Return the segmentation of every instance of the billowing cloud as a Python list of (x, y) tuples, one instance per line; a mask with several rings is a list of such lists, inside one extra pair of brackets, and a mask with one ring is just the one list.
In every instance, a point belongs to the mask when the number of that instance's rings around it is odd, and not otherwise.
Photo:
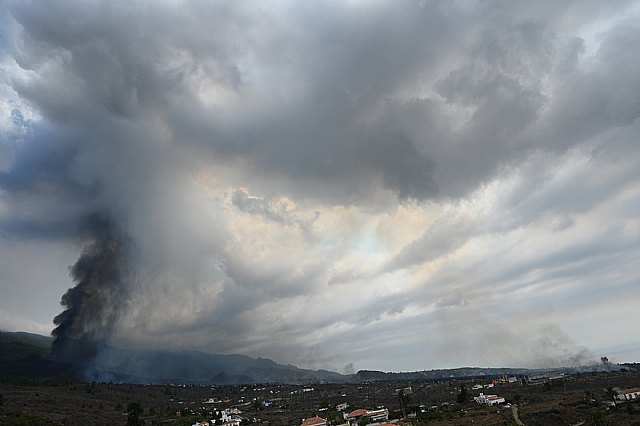
[[(15, 309), (23, 288), (62, 292), (74, 283), (68, 277), (69, 253), (96, 246), (100, 234), (88, 218), (105, 217), (122, 246), (123, 265), (103, 341), (240, 353), (349, 372), (356, 368), (414, 369), (436, 367), (444, 363), (535, 366), (585, 362), (599, 356), (588, 351), (629, 344), (632, 335), (629, 314), (638, 294), (636, 261), (640, 239), (640, 152), (637, 148), (640, 108), (638, 8), (631, 2), (603, 6), (599, 2), (471, 3), (442, 1), (271, 3), (267, 6), (250, 2), (81, 2), (69, 0), (49, 4), (9, 1), (0, 6), (0, 251), (16, 261), (0, 260), (0, 286), (12, 301), (0, 303), (4, 328), (43, 320)], [(620, 341), (612, 342), (597, 332), (599, 321), (612, 321), (619, 312)], [(46, 312), (58, 309), (59, 296), (48, 301)], [(637, 346), (616, 358), (638, 356)]]

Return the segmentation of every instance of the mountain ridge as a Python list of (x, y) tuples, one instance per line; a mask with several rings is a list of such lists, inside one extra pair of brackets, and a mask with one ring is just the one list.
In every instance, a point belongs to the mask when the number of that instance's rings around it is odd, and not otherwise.
[(345, 375), (332, 371), (303, 369), (291, 364), (280, 364), (270, 359), (261, 357), (255, 358), (240, 354), (216, 354), (192, 350), (174, 351), (129, 349), (112, 346), (104, 346), (97, 356), (89, 362), (75, 362), (61, 363), (50, 360), (51, 337), (23, 332), (2, 332), (0, 334), (0, 378), (13, 376), (28, 377), (74, 377), (86, 381), (147, 384), (156, 383), (231, 385), (235, 384), (268, 383), (305, 384), (316, 383), (355, 383), (381, 381), (425, 381), (470, 378), (513, 376), (525, 376), (557, 372), (571, 373), (620, 370), (622, 366), (615, 364), (602, 364), (590, 366), (546, 368), (513, 368), (463, 367), (451, 369), (438, 369), (407, 372), (388, 372), (373, 370), (360, 370), (355, 374)]

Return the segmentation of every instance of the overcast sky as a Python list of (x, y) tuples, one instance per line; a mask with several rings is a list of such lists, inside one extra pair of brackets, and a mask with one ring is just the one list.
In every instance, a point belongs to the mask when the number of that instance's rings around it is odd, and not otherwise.
[(637, 2), (473, 1), (78, 1), (37, 2), (8, 0), (0, 3), (0, 328), (49, 334), (65, 290), (74, 285), (68, 271), (90, 239), (82, 225), (92, 214), (108, 217), (131, 243), (124, 281), (126, 297), (105, 304), (117, 314), (109, 330), (112, 343), (169, 349), (191, 349), (266, 357), (307, 368), (411, 370), (461, 366), (553, 366), (586, 363), (605, 355), (616, 361), (639, 361), (638, 312), (640, 289), (640, 9)]

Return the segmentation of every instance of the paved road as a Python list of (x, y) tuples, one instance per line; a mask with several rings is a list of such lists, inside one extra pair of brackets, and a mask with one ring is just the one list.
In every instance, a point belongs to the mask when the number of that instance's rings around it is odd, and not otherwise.
[(518, 412), (518, 408), (516, 405), (512, 405), (512, 413), (515, 421), (518, 425), (523, 426), (524, 426), (524, 424), (519, 418)]

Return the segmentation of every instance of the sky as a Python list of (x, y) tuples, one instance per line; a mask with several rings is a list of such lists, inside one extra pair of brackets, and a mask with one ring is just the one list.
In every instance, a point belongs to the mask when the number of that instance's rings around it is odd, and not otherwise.
[(72, 1), (40, 2), (9, 0), (0, 2), (0, 329), (50, 334), (54, 318), (64, 310), (60, 297), (75, 284), (69, 269), (97, 241), (91, 218), (106, 220), (122, 243), (116, 264), (118, 286), (99, 293), (73, 326), (81, 333), (99, 329), (107, 343), (131, 347), (247, 354), (312, 369), (404, 371), (465, 366), (553, 367), (599, 362), (600, 355), (619, 362), (639, 361), (640, 243), (640, 9), (634, 1), (381, 1)]

